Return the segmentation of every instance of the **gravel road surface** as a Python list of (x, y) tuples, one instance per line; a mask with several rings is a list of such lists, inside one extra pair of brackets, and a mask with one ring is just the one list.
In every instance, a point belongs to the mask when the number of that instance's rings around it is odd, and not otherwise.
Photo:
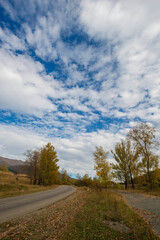
[(75, 188), (71, 186), (61, 186), (59, 187), (54, 189), (36, 193), (29, 194), (21, 196), (0, 199), (0, 223), (2, 223), (17, 217), (20, 217), (26, 214), (45, 207), (50, 205), (55, 202), (61, 200), (77, 190)]
[(129, 192), (123, 191), (117, 191), (121, 194), (122, 194), (126, 201), (127, 201), (128, 205), (137, 210), (142, 216), (146, 218), (155, 232), (160, 236), (160, 199), (159, 197), (143, 195), (143, 194)]

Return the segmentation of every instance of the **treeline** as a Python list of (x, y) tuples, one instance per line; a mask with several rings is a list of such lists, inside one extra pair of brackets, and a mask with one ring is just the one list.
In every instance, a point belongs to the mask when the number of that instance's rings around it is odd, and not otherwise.
[[(147, 186), (151, 189), (155, 187), (160, 187), (160, 169), (158, 168), (159, 160), (159, 156), (154, 153), (159, 144), (156, 140), (156, 132), (155, 128), (146, 123), (140, 123), (131, 129), (126, 136), (126, 138), (116, 143), (115, 147), (110, 151), (114, 159), (114, 163), (109, 164), (108, 157), (109, 152), (105, 151), (102, 146), (96, 147), (95, 152), (93, 153), (95, 166), (94, 167), (97, 176), (93, 179), (86, 174), (82, 177), (79, 175), (74, 179), (68, 176), (67, 172), (64, 168), (60, 173), (59, 170), (57, 153), (55, 150), (54, 146), (49, 143), (45, 146), (38, 150), (30, 151), (29, 149), (26, 153), (26, 163), (28, 167), (29, 171), (30, 181), (31, 184), (48, 185), (55, 184), (75, 184), (76, 186), (99, 187), (99, 188), (111, 186), (110, 187), (118, 186), (123, 183), (126, 189), (131, 185), (134, 190), (135, 184), (139, 184)], [(120, 184), (116, 184), (117, 180)]]
[(51, 143), (48, 143), (48, 144), (39, 150), (35, 150), (33, 151), (31, 150), (27, 150), (26, 155), (26, 163), (28, 167), (29, 171), (28, 172), (30, 178), (30, 182), (31, 184), (48, 185), (54, 184), (57, 181), (58, 177), (58, 170), (59, 168), (57, 164), (59, 160), (57, 156), (57, 152), (55, 150), (54, 146), (51, 145)]
[(41, 185), (63, 184), (68, 184), (66, 185), (72, 184), (80, 187), (81, 186), (91, 187), (96, 188), (101, 188), (105, 185), (96, 177), (92, 179), (88, 174), (85, 174), (82, 178), (78, 173), (75, 179), (70, 177), (65, 169), (62, 169), (60, 172), (58, 164), (59, 160), (57, 156), (57, 152), (55, 150), (54, 146), (49, 143), (47, 145), (38, 150), (29, 150), (25, 153), (26, 157), (26, 164), (28, 168), (28, 173), (30, 180), (30, 184)]
[(151, 189), (156, 186), (160, 187), (160, 171), (158, 168), (159, 160), (159, 156), (154, 153), (155, 150), (159, 145), (158, 141), (156, 141), (156, 132), (155, 128), (151, 126), (146, 123), (138, 123), (137, 126), (133, 127), (128, 133), (125, 139), (117, 143), (114, 148), (111, 152), (115, 161), (116, 162), (111, 164), (107, 161), (107, 157), (110, 152), (105, 152), (102, 147), (96, 147), (96, 151), (93, 153), (94, 155), (95, 168), (97, 176), (101, 183), (105, 186), (107, 186), (107, 182), (112, 178), (115, 178), (124, 183), (126, 190), (130, 183), (134, 190), (135, 187), (135, 183), (141, 183), (143, 178), (143, 184), (147, 185)]
[(72, 184), (73, 182), (72, 178), (69, 177), (66, 170), (64, 168), (60, 173), (58, 163), (59, 160), (57, 156), (57, 152), (55, 150), (54, 146), (49, 143), (47, 145), (38, 150), (29, 150), (25, 153), (26, 157), (26, 164), (28, 167), (28, 174), (30, 178), (30, 183), (33, 184), (43, 185), (62, 184)]
[(114, 187), (115, 183), (111, 181), (107, 181), (107, 183), (105, 186), (104, 184), (98, 177), (94, 177), (93, 180), (88, 174), (84, 174), (84, 176), (80, 176), (78, 173), (74, 182), (74, 186), (75, 185), (79, 187), (86, 187), (97, 188), (101, 189), (99, 188), (110, 187), (110, 188)]

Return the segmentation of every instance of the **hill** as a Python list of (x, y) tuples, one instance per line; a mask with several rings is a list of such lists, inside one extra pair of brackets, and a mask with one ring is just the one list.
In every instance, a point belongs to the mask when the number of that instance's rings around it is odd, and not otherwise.
[(28, 173), (28, 168), (25, 164), (25, 162), (21, 160), (11, 159), (3, 157), (0, 156), (0, 165), (5, 164), (9, 170), (15, 173), (26, 174)]
[(0, 164), (1, 164), (5, 163), (7, 167), (20, 165), (24, 165), (25, 163), (21, 160), (11, 159), (3, 157), (0, 156)]

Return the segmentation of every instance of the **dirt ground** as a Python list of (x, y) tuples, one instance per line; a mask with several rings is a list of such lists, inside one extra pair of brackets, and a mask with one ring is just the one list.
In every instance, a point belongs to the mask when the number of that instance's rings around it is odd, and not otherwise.
[(138, 212), (141, 215), (148, 221), (151, 226), (158, 236), (160, 236), (160, 197), (158, 197), (147, 195), (136, 193), (129, 192), (123, 191), (118, 191), (119, 193), (123, 195), (124, 199), (127, 201), (128, 205)]

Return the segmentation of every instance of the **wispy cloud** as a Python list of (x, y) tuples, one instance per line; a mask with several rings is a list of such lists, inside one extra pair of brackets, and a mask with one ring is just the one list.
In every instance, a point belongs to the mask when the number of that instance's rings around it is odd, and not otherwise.
[(0, 105), (1, 113), (0, 120), (1, 128), (0, 147), (1, 155), (20, 157), (26, 148), (38, 147), (49, 141), (55, 144), (61, 159), (61, 166), (67, 168), (71, 172), (83, 172), (88, 171), (93, 174), (91, 168), (93, 168), (92, 155), (95, 145), (102, 145), (110, 150), (119, 139), (125, 135), (129, 128), (138, 120), (148, 121), (160, 129), (159, 119), (160, 109), (160, 54), (159, 50), (160, 32), (159, 0), (152, 1), (100, 0), (69, 0), (55, 1), (51, 0), (41, 1), (34, 0), (24, 1), (0, 1), (2, 21), (0, 27), (0, 69), (1, 73), (0, 80)]

